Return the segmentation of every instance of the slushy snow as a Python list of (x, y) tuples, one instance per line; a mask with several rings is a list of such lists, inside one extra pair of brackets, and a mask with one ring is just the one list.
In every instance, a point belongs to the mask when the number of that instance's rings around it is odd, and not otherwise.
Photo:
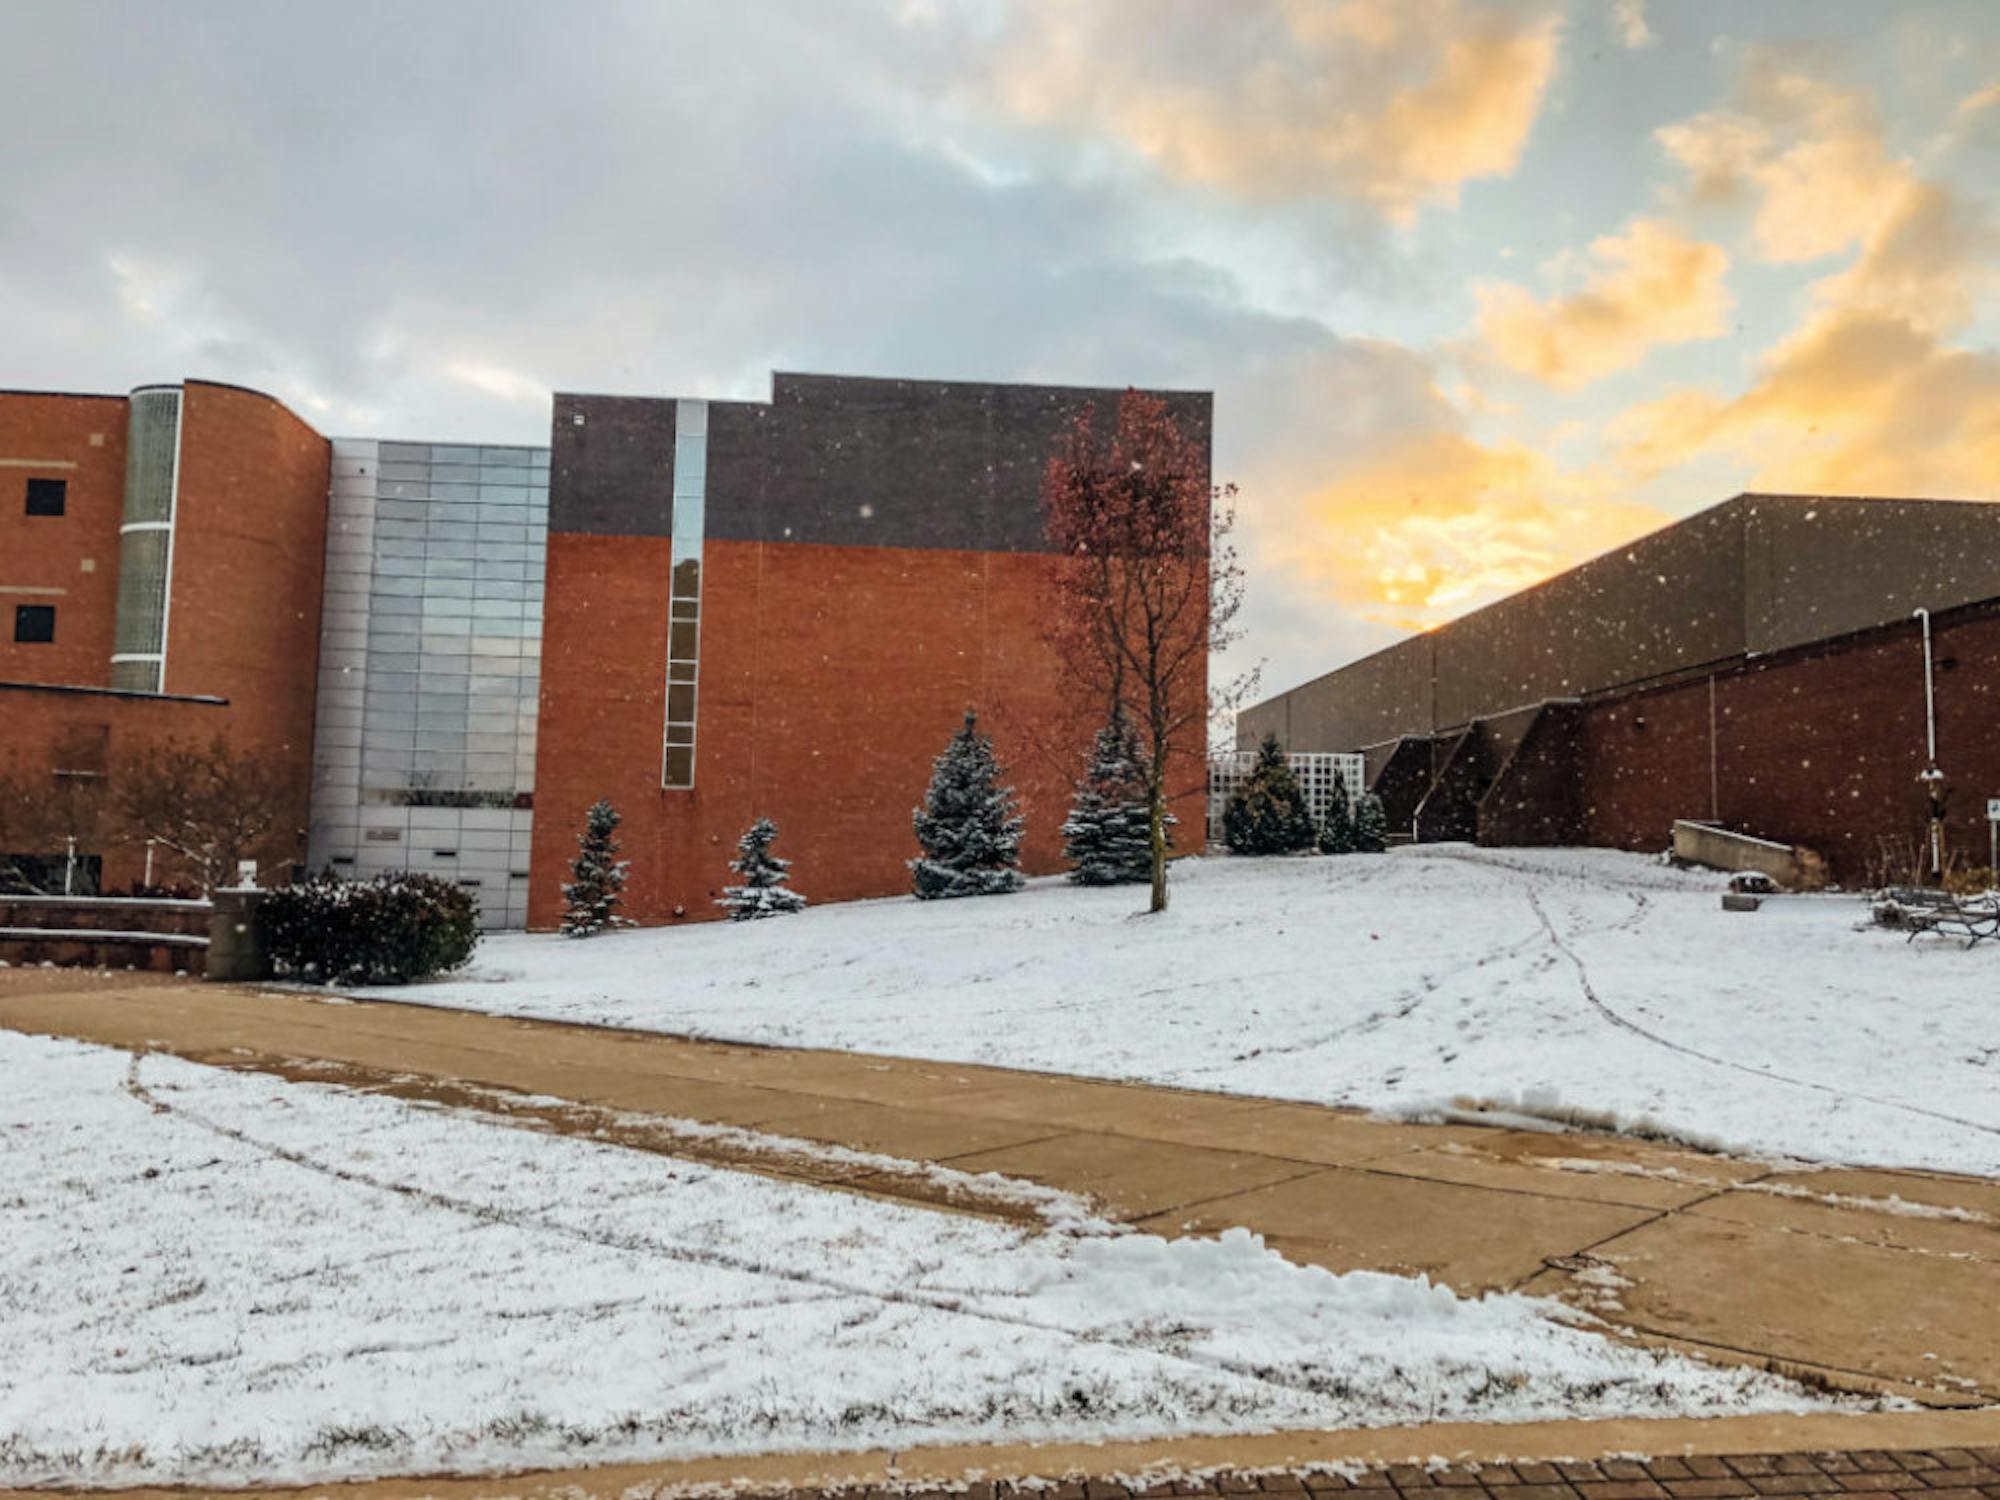
[(1570, 1326), (1559, 1304), (1499, 1293), (1471, 1301), (1420, 1280), (1293, 1266), (1240, 1228), (1210, 1241), (1042, 1232), (748, 1175), (365, 1093), (0, 1032), (0, 1157), (0, 1486), (295, 1483), (418, 1471), (479, 1471), (743, 1452), (1361, 1425), (1412, 1421), (1802, 1410), (1826, 1403), (1768, 1375), (1630, 1348)]
[(1048, 878), (1007, 899), (923, 903), (901, 898), (816, 909), (785, 923), (628, 931), (580, 945), (523, 933), (488, 939), (470, 970), (441, 983), (375, 992), (379, 997), (749, 1042), (907, 1055), (1238, 1092), (1422, 1116), (1470, 1099), (1532, 1117), (1601, 1121), (1762, 1155), (2000, 1174), (2000, 1040), (1994, 1029), (2000, 946), (1972, 949), (1870, 927), (1859, 897), (1782, 897), (1747, 915), (1720, 911), (1721, 875), (1668, 869), (1640, 855), (1600, 850), (1487, 850), (1440, 844), (1339, 858), (1207, 859), (1176, 864), (1170, 912), (1145, 918), (1131, 889), (1082, 889)]

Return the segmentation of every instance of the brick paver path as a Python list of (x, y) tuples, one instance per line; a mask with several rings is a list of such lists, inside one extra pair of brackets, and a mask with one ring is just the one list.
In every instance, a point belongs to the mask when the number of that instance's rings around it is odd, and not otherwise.
[(1911, 1500), (2000, 1500), (2000, 1448), (1888, 1452), (1806, 1453), (1550, 1462), (1491, 1463), (1443, 1467), (1400, 1465), (1350, 1474), (1316, 1469), (1216, 1473), (1151, 1481), (1122, 1478), (975, 1483), (962, 1489), (864, 1488), (744, 1492), (740, 1500), (975, 1500), (1163, 1500), (1167, 1497), (1233, 1497), (1249, 1495), (1337, 1496), (1345, 1500), (1452, 1500), (1436, 1491), (1462, 1491), (1464, 1500), (1752, 1500), (1756, 1497), (1857, 1493)]

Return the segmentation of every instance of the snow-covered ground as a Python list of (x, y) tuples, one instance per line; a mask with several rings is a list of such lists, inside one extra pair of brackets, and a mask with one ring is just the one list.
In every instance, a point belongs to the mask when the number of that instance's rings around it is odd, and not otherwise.
[(737, 1040), (873, 1051), (1159, 1082), (1414, 1113), (1466, 1097), (1654, 1122), (1685, 1138), (1810, 1159), (2000, 1173), (2000, 945), (1976, 949), (1869, 928), (1856, 897), (1782, 897), (1749, 916), (1719, 910), (1720, 875), (1669, 870), (1641, 856), (1596, 850), (1493, 850), (1430, 845), (1375, 857), (1190, 861), (1176, 867), (1173, 906), (1163, 918), (1135, 916), (1144, 894), (1039, 881), (1014, 897), (921, 903), (907, 898), (814, 909), (788, 920), (609, 933), (586, 942), (517, 933), (487, 940), (472, 969), (443, 983), (377, 992), (382, 997)]
[(1625, 1348), (1562, 1323), (1556, 1304), (1498, 1294), (1474, 1302), (1416, 1280), (1293, 1266), (1242, 1230), (1196, 1242), (1095, 1230), (1041, 1232), (760, 1178), (363, 1093), (0, 1032), (0, 1444), (0, 1485), (268, 1482), (751, 1451), (1369, 1424), (1410, 1420), (1805, 1409), (1824, 1403), (1769, 1376)]

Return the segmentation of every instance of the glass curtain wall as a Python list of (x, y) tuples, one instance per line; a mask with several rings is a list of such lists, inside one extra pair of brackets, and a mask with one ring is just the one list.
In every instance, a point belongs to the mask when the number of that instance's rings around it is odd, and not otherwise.
[(540, 448), (341, 441), (335, 443), (311, 859), (361, 873), (402, 868), (450, 877), (473, 891), (489, 928), (525, 922), (538, 695), (549, 454)]

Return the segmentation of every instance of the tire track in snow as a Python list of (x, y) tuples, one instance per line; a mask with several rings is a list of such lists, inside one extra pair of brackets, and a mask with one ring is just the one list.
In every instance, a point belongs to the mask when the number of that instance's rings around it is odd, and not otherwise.
[(218, 1121), (184, 1105), (169, 1104), (148, 1089), (139, 1075), (146, 1052), (131, 1052), (124, 1087), (126, 1092), (157, 1115), (178, 1118), (207, 1132), (286, 1163), (347, 1184), (395, 1194), (448, 1213), (494, 1225), (547, 1234), (627, 1254), (651, 1256), (789, 1283), (807, 1293), (798, 1301), (820, 1301), (840, 1297), (949, 1315), (1049, 1335), (1077, 1344), (1113, 1348), (1138, 1357), (1191, 1368), (1211, 1377), (1219, 1374), (1334, 1405), (1336, 1416), (1342, 1408), (1340, 1393), (1319, 1388), (1309, 1379), (1289, 1379), (1272, 1370), (1126, 1339), (1078, 1331), (1056, 1323), (969, 1306), (951, 1296), (907, 1288), (877, 1288), (831, 1275), (799, 1270), (724, 1251), (676, 1245), (640, 1235), (589, 1229), (532, 1213), (525, 1213), (332, 1164)]
[(1488, 950), (1479, 957), (1440, 971), (1396, 993), (1380, 1008), (1328, 1032), (1294, 1042), (1262, 1048), (1223, 1061), (1181, 1071), (1181, 1078), (1203, 1077), (1232, 1070), (1243, 1063), (1290, 1056), (1320, 1048), (1349, 1035), (1374, 1030), (1409, 1017), (1434, 998), (1451, 981), (1485, 967), (1495, 967), (1493, 995), (1502, 994), (1518, 980), (1502, 977), (1507, 966), (1521, 957), (1525, 950), (1543, 940), (1539, 932), (1498, 949)]
[[(1404, 1020), (1437, 996), (1449, 982), (1483, 968), (1494, 968), (1492, 995), (1502, 994), (1519, 980), (1505, 976), (1506, 969), (1528, 949), (1542, 941), (1539, 931), (1531, 931), (1527, 936), (1420, 978), (1417, 983), (1397, 991), (1382, 1005), (1359, 1018), (1312, 1037), (1237, 1054), (1223, 1061), (1177, 1071), (1175, 1079), (1198, 1079), (1233, 1070), (1244, 1063), (1294, 1056), (1319, 1049), (1350, 1035), (1377, 1030), (1390, 1023)], [(1271, 976), (1289, 979), (1293, 972), (1287, 968)]]
[(2000, 1137), (2000, 1127), (1920, 1106), (1788, 1075), (1701, 1051), (1654, 1032), (1612, 1009), (1597, 994), (1584, 962), (1556, 930), (1530, 881), (1524, 879), (1520, 886), (1550, 942), (1573, 965), (1581, 990), (1590, 1005), (1608, 1022), (1658, 1046), (1705, 1063), (1838, 1098), (1898, 1110)]
[[(1245, 1062), (1291, 1056), (1323, 1047), (1346, 1036), (1378, 1030), (1390, 1023), (1404, 1020), (1437, 996), (1450, 982), (1485, 968), (1493, 969), (1491, 986), (1481, 998), (1494, 1002), (1529, 975), (1508, 976), (1507, 971), (1530, 948), (1545, 943), (1546, 922), (1523, 938), (1489, 950), (1468, 961), (1445, 968), (1394, 994), (1383, 1008), (1314, 1037), (1238, 1055), (1229, 1060), (1183, 1071), (1180, 1077), (1197, 1078), (1225, 1072)], [(1635, 904), (1629, 912), (1612, 922), (1583, 930), (1589, 932), (1615, 932), (1635, 929), (1652, 903), (1642, 891), (1622, 891)], [(1453, 859), (1476, 868), (1490, 868), (1512, 882), (1513, 875), (1530, 873), (1529, 868), (1455, 853), (1421, 857)]]

